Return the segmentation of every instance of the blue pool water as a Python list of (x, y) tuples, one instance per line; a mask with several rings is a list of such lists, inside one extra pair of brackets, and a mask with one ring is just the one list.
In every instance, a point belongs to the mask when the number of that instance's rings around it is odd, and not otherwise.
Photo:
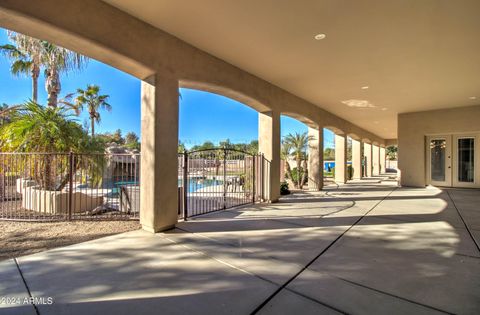
[[(222, 185), (224, 181), (218, 180), (209, 179), (189, 178), (189, 183), (188, 192), (195, 192), (203, 188), (218, 185)], [(183, 183), (181, 179), (178, 180), (178, 185), (179, 187), (183, 186)]]
[[(111, 190), (106, 196), (106, 197), (115, 198), (119, 196), (120, 194), (120, 187), (123, 186), (127, 185), (132, 186), (138, 186), (140, 183), (137, 181), (106, 181), (102, 183), (101, 187), (97, 187), (100, 189), (111, 189)], [(77, 186), (77, 188), (81, 188), (79, 189), (85, 188), (85, 189), (90, 187), (86, 184), (82, 184)]]
[(120, 186), (126, 186), (124, 185), (134, 186), (138, 186), (139, 184), (139, 182), (135, 181), (117, 181), (119, 182), (114, 182), (112, 186), (114, 186), (113, 187), (111, 191), (108, 195), (108, 197), (118, 197), (120, 193)]

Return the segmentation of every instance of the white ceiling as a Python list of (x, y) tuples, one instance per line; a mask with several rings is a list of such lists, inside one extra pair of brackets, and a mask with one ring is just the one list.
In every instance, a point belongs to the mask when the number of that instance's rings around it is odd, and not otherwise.
[[(203, 50), (262, 78), (358, 125), (385, 138), (397, 138), (397, 113), (480, 104), (480, 0), (237, 0), (193, 0), (189, 1), (171, 0), (106, 0), (104, 1)], [(313, 37), (321, 32), (327, 35), (325, 39), (318, 41)], [(471, 96), (479, 97), (472, 101)]]

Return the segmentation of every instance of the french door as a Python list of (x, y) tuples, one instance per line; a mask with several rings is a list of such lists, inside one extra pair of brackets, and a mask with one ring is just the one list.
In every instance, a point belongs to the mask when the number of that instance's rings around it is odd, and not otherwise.
[(478, 176), (476, 169), (479, 159), (477, 151), (478, 134), (464, 134), (460, 135), (440, 135), (427, 137), (427, 146), (426, 150), (427, 156), (427, 182), (432, 185), (436, 186), (455, 187), (479, 187)]
[(431, 136), (427, 138), (427, 180), (431, 185), (438, 186), (452, 186), (451, 171), (452, 164), (451, 149), (451, 136), (446, 135), (444, 136)]
[(477, 137), (474, 135), (453, 135), (453, 148), (454, 152), (453, 157), (453, 186), (458, 187), (478, 187), (476, 170), (477, 159), (476, 144)]

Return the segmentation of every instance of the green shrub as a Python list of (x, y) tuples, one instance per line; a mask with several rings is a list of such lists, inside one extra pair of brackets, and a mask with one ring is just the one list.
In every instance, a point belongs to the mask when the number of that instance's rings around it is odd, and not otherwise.
[(289, 186), (287, 182), (283, 181), (285, 182), (281, 182), (280, 187), (280, 194), (282, 195), (286, 195), (290, 194)]
[[(296, 167), (291, 170), (291, 178), (288, 179), (291, 179), (293, 183), (297, 184), (299, 180), (299, 175), (300, 177), (304, 175), (303, 169), (304, 168), (300, 167), (300, 171), (299, 173)], [(303, 185), (307, 183), (308, 179), (308, 169), (306, 172), (305, 181), (301, 184)], [(286, 177), (288, 178), (288, 175)]]
[(347, 168), (347, 179), (350, 180), (353, 178), (354, 170), (352, 165), (348, 165)]

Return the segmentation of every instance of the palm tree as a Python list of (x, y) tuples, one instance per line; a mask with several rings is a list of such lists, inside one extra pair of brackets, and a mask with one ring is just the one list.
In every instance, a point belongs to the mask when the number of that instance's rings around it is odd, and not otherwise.
[(386, 148), (386, 152), (388, 159), (389, 160), (396, 160), (397, 158), (398, 147), (396, 146), (389, 146)]
[(184, 153), (186, 150), (185, 144), (181, 141), (179, 140), (177, 152), (180, 153)]
[[(58, 152), (83, 151), (82, 147), (87, 141), (87, 136), (80, 125), (74, 121), (71, 109), (64, 107), (45, 107), (31, 101), (23, 105), (16, 108), (11, 114), (11, 122), (2, 126), (0, 130), (0, 148), (2, 151), (19, 152), (44, 152), (49, 153)], [(53, 170), (53, 155), (43, 155), (42, 158), (35, 159), (33, 164), (40, 170), (34, 173), (37, 181), (44, 189), (51, 190), (57, 189), (56, 185), (55, 176), (57, 172)]]
[(0, 47), (1, 52), (7, 56), (12, 60), (11, 72), (15, 75), (28, 74), (32, 77), (32, 100), (37, 103), (38, 89), (38, 78), (43, 67), (45, 78), (45, 86), (48, 96), (48, 105), (52, 107), (56, 107), (58, 103), (58, 97), (61, 90), (60, 75), (75, 70), (81, 69), (85, 66), (89, 59), (82, 55), (61, 47), (52, 44), (46, 41), (37, 39), (21, 34), (13, 32), (8, 32), (9, 39), (16, 45), (7, 44)]
[(28, 36), (9, 31), (8, 36), (16, 45), (8, 44), (0, 46), (0, 51), (5, 55), (12, 60), (11, 69), (11, 73), (16, 76), (26, 75), (31, 77), (32, 81), (32, 100), (37, 103), (38, 93), (38, 80), (41, 68), (41, 61), (42, 41)]
[[(293, 181), (292, 172), (290, 167), (289, 160), (288, 162), (290, 156), (291, 146), (290, 144), (285, 142), (286, 141), (282, 141), (281, 146), (281, 153), (280, 151), (281, 158), (284, 162), (284, 169), (287, 176), (285, 176)], [(294, 185), (296, 185), (295, 182)]]
[(23, 105), (18, 106), (15, 110), (11, 112), (11, 122), (3, 126), (0, 131), (0, 149), (7, 151), (28, 152), (68, 152), (79, 146), (79, 139), (84, 137), (83, 131), (80, 125), (75, 121), (73, 112), (69, 108), (61, 107), (54, 108), (41, 106), (31, 100)]
[(125, 146), (130, 149), (135, 149), (139, 150), (140, 148), (139, 138), (138, 135), (133, 132), (128, 132), (125, 136)]
[(306, 133), (299, 134), (301, 133), (289, 134), (284, 138), (284, 143), (291, 147), (291, 154), (295, 159), (297, 167), (297, 183), (293, 183), (296, 185), (296, 188), (302, 188), (306, 173), (306, 162), (304, 164), (304, 169), (302, 173), (301, 171), (302, 161), (306, 161), (307, 158), (307, 151), (309, 142), (313, 138)]
[(98, 123), (101, 121), (101, 116), (99, 112), (100, 108), (111, 112), (112, 107), (107, 101), (109, 97), (108, 95), (99, 95), (100, 87), (96, 85), (88, 85), (85, 90), (81, 89), (77, 90), (78, 95), (75, 101), (78, 108), (83, 109), (83, 106), (86, 106), (89, 113), (90, 120), (91, 124), (91, 134), (93, 138), (95, 133), (94, 129), (95, 127), (95, 122)]
[(59, 94), (61, 90), (60, 75), (63, 73), (67, 73), (73, 70), (80, 70), (85, 66), (89, 59), (82, 55), (61, 47), (57, 46), (45, 41), (42, 41), (43, 46), (42, 55), (42, 64), (45, 68), (45, 78), (46, 76), (45, 85), (48, 96), (48, 106), (57, 107)]
[(9, 122), (9, 113), (11, 110), (11, 109), (8, 104), (2, 103), (4, 104), (0, 105), (0, 126), (2, 126), (4, 124)]

